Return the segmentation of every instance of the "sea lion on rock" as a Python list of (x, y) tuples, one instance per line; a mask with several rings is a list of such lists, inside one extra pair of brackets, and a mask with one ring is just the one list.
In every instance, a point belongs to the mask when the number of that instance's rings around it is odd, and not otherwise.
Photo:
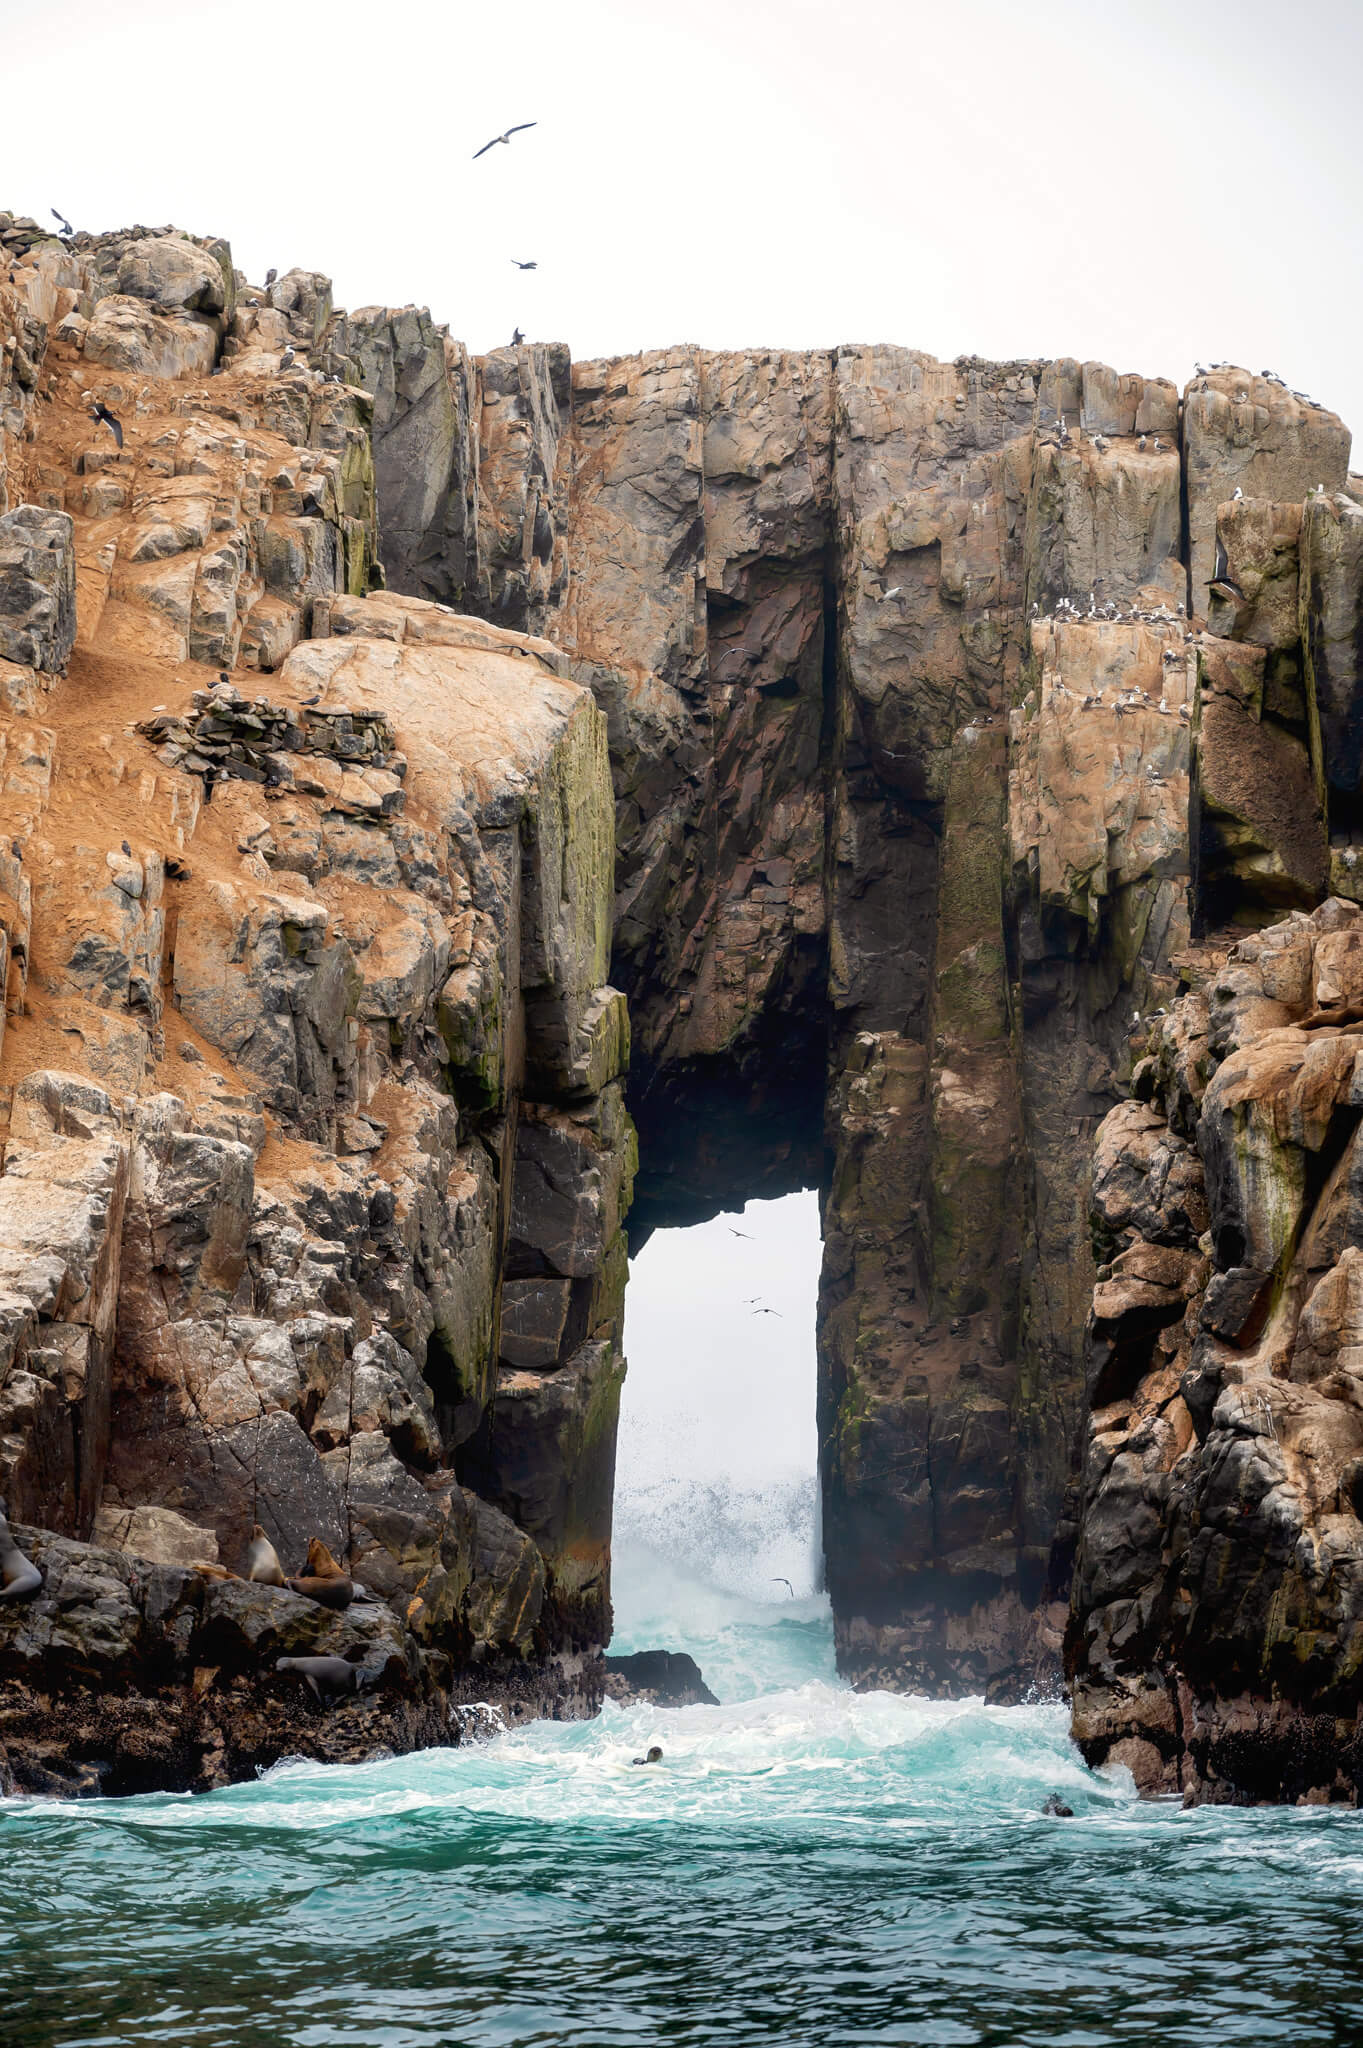
[(287, 1584), (293, 1590), (331, 1609), (341, 1611), (349, 1606), (354, 1596), (353, 1583), (347, 1573), (338, 1565), (325, 1544), (314, 1538), (309, 1541), (306, 1573), (288, 1579)]
[(41, 1570), (17, 1546), (8, 1525), (4, 1502), (0, 1500), (0, 1601), (15, 1601), (34, 1597), (43, 1584)]
[(260, 1525), (254, 1524), (252, 1534), (252, 1540), (247, 1550), (247, 1581), (282, 1587), (287, 1583), (282, 1565), (277, 1553)]
[(281, 1656), (276, 1661), (276, 1671), (292, 1672), (303, 1679), (320, 1702), (324, 1694), (358, 1693), (364, 1686), (373, 1682), (376, 1674), (369, 1672), (360, 1663), (336, 1656), (319, 1655), (297, 1657)]

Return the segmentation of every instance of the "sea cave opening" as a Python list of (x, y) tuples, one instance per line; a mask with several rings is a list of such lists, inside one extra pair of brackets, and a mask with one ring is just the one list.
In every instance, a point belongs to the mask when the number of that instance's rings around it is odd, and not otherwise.
[[(616, 1468), (612, 1577), (615, 1654), (658, 1648), (689, 1650), (723, 1698), (743, 1687), (820, 1674), (828, 1660), (818, 1467), (815, 1324), (821, 1251), (818, 1195), (810, 1188), (718, 1213), (698, 1225), (654, 1230), (632, 1259), (626, 1300), (625, 1349), (629, 1365), (622, 1398)], [(764, 1626), (788, 1619), (792, 1625), (771, 1641)], [(753, 1670), (754, 1659), (776, 1663), (769, 1672)]]

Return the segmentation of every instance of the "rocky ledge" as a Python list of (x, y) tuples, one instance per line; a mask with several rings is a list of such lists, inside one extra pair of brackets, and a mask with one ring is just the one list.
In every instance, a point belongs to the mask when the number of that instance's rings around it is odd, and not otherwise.
[(1091, 1406), (1068, 1657), (1076, 1737), (1088, 1761), (1127, 1763), (1143, 1789), (1216, 1802), (1283, 1798), (1358, 1803), (1363, 1780), (1363, 911), (1333, 899), (1221, 948), (1196, 949), (1181, 961), (1187, 992), (1152, 1026), (1131, 1099), (1112, 1111), (1098, 1134), (1092, 1215), (1099, 1272), (1089, 1328)]
[[(504, 1653), (469, 1662), (432, 1645), (381, 1601), (357, 1603), (338, 1613), (292, 1590), (145, 1561), (124, 1550), (85, 1544), (17, 1524), (12, 1533), (44, 1577), (34, 1598), (0, 1604), (0, 1790), (67, 1796), (209, 1789), (248, 1778), (287, 1757), (305, 1755), (323, 1762), (359, 1761), (378, 1752), (453, 1744), (487, 1724), (468, 1708), (481, 1704), (501, 1721), (544, 1715), (575, 1717), (596, 1711), (603, 1695), (602, 1661), (596, 1656), (541, 1659), (534, 1667)], [(499, 1593), (487, 1571), (462, 1588), (460, 1619), (471, 1625)]]

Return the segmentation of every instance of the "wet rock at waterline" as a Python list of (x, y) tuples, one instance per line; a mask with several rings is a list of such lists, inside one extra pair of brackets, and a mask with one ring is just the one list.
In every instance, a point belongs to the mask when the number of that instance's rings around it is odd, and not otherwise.
[(706, 1685), (700, 1668), (690, 1654), (664, 1650), (649, 1650), (605, 1658), (605, 1687), (607, 1696), (621, 1703), (644, 1702), (661, 1706), (718, 1705), (718, 1700)]

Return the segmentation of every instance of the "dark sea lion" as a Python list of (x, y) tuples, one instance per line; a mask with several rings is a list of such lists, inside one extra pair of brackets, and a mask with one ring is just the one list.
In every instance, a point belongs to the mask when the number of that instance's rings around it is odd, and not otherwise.
[(5, 1516), (4, 1503), (0, 1501), (0, 1602), (16, 1601), (33, 1597), (41, 1588), (43, 1582), (41, 1570), (17, 1547)]
[(303, 1679), (320, 1702), (324, 1693), (334, 1695), (357, 1693), (366, 1685), (373, 1682), (374, 1674), (366, 1671), (362, 1665), (340, 1657), (321, 1655), (296, 1657), (283, 1656), (276, 1659), (276, 1671), (292, 1672)]
[(353, 1591), (349, 1578), (318, 1578), (306, 1575), (288, 1578), (287, 1584), (290, 1589), (334, 1611), (344, 1611), (352, 1603)]
[(662, 1747), (653, 1744), (649, 1749), (644, 1757), (634, 1757), (631, 1761), (634, 1766), (644, 1766), (656, 1763), (662, 1760), (663, 1754)]
[(247, 1549), (247, 1581), (282, 1587), (286, 1584), (285, 1574), (277, 1553), (260, 1525), (254, 1524), (252, 1534), (252, 1541)]

